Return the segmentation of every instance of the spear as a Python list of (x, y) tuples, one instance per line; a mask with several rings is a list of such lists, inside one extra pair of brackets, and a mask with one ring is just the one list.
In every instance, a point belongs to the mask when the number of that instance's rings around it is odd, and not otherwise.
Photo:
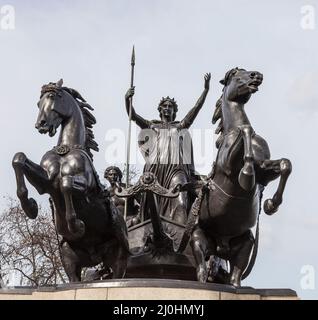
[[(132, 105), (133, 97), (130, 98), (129, 115), (129, 120), (128, 135), (127, 150), (126, 169), (126, 188), (130, 187), (129, 186), (129, 170), (130, 154), (131, 134), (132, 113)], [(131, 61), (131, 80), (130, 87), (132, 88), (134, 85), (134, 78), (135, 58), (135, 47), (133, 46)], [(126, 197), (125, 205), (124, 218), (126, 221), (127, 215), (127, 211), (128, 199)]]

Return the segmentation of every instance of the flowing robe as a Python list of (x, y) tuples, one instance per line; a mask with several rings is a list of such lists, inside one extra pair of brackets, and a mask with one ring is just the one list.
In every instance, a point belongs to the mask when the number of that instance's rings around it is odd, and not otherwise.
[[(136, 113), (132, 106), (132, 120), (142, 129), (139, 138), (139, 145), (142, 153), (146, 161), (144, 168), (144, 172), (153, 172), (157, 178), (159, 183), (165, 188), (170, 189), (178, 184), (183, 185), (195, 178), (192, 144), (191, 138), (188, 130), (204, 104), (209, 89), (205, 88), (194, 107), (188, 113), (182, 121), (177, 121), (167, 122), (155, 120), (150, 121), (145, 119)], [(178, 198), (172, 199), (166, 199), (155, 196), (154, 198), (157, 211), (160, 215), (168, 217), (180, 223), (186, 223), (187, 219), (187, 215), (191, 204), (188, 198), (187, 192), (181, 192)], [(146, 202), (146, 195), (144, 194), (141, 199), (140, 208), (141, 218), (145, 219), (149, 218), (148, 205)], [(129, 99), (126, 99), (126, 110), (129, 115)]]
[[(144, 172), (150, 172), (154, 173), (158, 180), (159, 184), (168, 189), (174, 188), (177, 184), (183, 185), (195, 178), (194, 167), (192, 142), (190, 134), (184, 122), (174, 122), (166, 123), (154, 120), (149, 122), (149, 127), (142, 130), (139, 136), (139, 145), (145, 160)], [(160, 215), (174, 219), (177, 210), (189, 211), (189, 203), (186, 192), (182, 192), (180, 197), (175, 199), (169, 199), (162, 197), (155, 197), (157, 209)], [(148, 206), (146, 202), (146, 197), (143, 196), (141, 204), (141, 216), (148, 218), (149, 214), (147, 211)]]

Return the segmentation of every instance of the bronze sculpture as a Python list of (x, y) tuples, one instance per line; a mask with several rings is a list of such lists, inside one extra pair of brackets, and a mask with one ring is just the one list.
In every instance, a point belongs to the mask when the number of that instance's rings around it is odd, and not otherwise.
[(181, 239), (185, 229), (185, 225), (179, 223), (167, 217), (161, 216), (157, 210), (155, 197), (161, 198), (174, 199), (178, 197), (180, 193), (179, 189), (174, 186), (169, 190), (160, 185), (155, 174), (151, 172), (144, 172), (136, 184), (126, 189), (122, 188), (115, 191), (117, 196), (127, 198), (141, 194), (146, 198), (150, 216), (142, 219), (140, 223), (134, 226), (129, 227), (128, 231), (130, 248), (132, 254), (129, 256), (126, 275), (127, 278), (148, 278), (196, 280), (195, 275), (195, 264), (190, 246), (187, 246), (183, 252), (178, 252)]
[(105, 169), (104, 178), (107, 179), (110, 185), (107, 190), (114, 204), (122, 216), (124, 216), (125, 206), (127, 200), (127, 211), (126, 222), (128, 227), (130, 227), (140, 223), (139, 212), (139, 206), (138, 202), (141, 201), (135, 197), (137, 196), (128, 197), (126, 201), (122, 198), (118, 197), (115, 192), (116, 188), (121, 189), (125, 187), (125, 185), (122, 181), (123, 174), (121, 170), (116, 166), (111, 166)]
[[(235, 286), (241, 286), (241, 279), (247, 276), (251, 269), (255, 260), (257, 249), (257, 244), (250, 229), (257, 223), (259, 214), (263, 190), (268, 183), (280, 177), (279, 187), (273, 198), (265, 201), (264, 206), (265, 213), (270, 215), (276, 212), (282, 201), (282, 197), (287, 180), (292, 168), (291, 163), (288, 159), (270, 160), (270, 152), (266, 141), (255, 132), (249, 121), (243, 106), (248, 102), (251, 96), (257, 91), (263, 80), (262, 73), (236, 68), (229, 71), (221, 82), (224, 86), (222, 97), (218, 100), (213, 118), (213, 123), (220, 120), (216, 133), (220, 134), (217, 144), (218, 152), (213, 171), (210, 176), (207, 183), (203, 188), (199, 197), (199, 208), (198, 223), (194, 227), (191, 240), (191, 244), (197, 264), (197, 277), (200, 282), (206, 282), (208, 278), (208, 273), (206, 261), (211, 255), (230, 261), (230, 269), (226, 282)], [(254, 251), (249, 265), (249, 258), (254, 245)], [(258, 226), (256, 235), (258, 239)]]
[(81, 267), (90, 267), (101, 263), (112, 268), (113, 277), (120, 278), (124, 276), (129, 252), (129, 246), (127, 238), (127, 230), (125, 222), (108, 196), (106, 196), (93, 165), (91, 150), (98, 151), (98, 146), (94, 139), (92, 128), (96, 121), (90, 110), (94, 110), (81, 96), (77, 91), (63, 86), (63, 80), (43, 86), (40, 100), (38, 104), (39, 112), (36, 127), (41, 134), (48, 134), (52, 138), (61, 125), (61, 130), (57, 146), (44, 155), (40, 165), (35, 164), (22, 153), (17, 153), (14, 157), (12, 163), (15, 171), (17, 183), (17, 195), (25, 212), (29, 218), (36, 219), (38, 212), (38, 207), (34, 199), (28, 197), (28, 191), (25, 184), (25, 177), (35, 187), (39, 194), (49, 194), (53, 201), (55, 215), (54, 220), (58, 234), (62, 236), (61, 249), (64, 267), (71, 282), (81, 281)]
[[(25, 178), (35, 187), (39, 194), (49, 194), (53, 204), (54, 220), (58, 234), (62, 237), (61, 248), (65, 270), (71, 282), (81, 281), (81, 268), (102, 264), (102, 269), (95, 272), (92, 279), (103, 279), (111, 275), (115, 278), (123, 277), (127, 269), (128, 277), (155, 277), (218, 282), (239, 286), (252, 269), (257, 253), (259, 229), (259, 217), (263, 191), (269, 182), (280, 178), (279, 186), (273, 198), (265, 201), (263, 210), (269, 215), (275, 213), (282, 202), (282, 197), (292, 166), (288, 159), (270, 160), (270, 152), (266, 141), (255, 133), (243, 108), (262, 83), (264, 77), (258, 72), (236, 68), (229, 71), (221, 82), (224, 86), (222, 96), (217, 102), (212, 123), (220, 122), (216, 132), (220, 135), (217, 141), (218, 152), (211, 174), (203, 181), (195, 172), (191, 137), (188, 131), (203, 105), (209, 91), (211, 75), (207, 73), (204, 78), (204, 90), (196, 104), (182, 121), (175, 121), (178, 108), (176, 101), (168, 97), (161, 99), (158, 108), (161, 120), (147, 120), (138, 115), (132, 105), (135, 88), (131, 87), (125, 95), (126, 110), (141, 129), (139, 145), (146, 162), (143, 173), (136, 185), (122, 184), (122, 170), (113, 166), (106, 169), (104, 177), (109, 180), (110, 186), (106, 191), (94, 168), (92, 150), (98, 151), (98, 146), (94, 139), (92, 128), (96, 121), (91, 112), (93, 109), (76, 90), (63, 87), (63, 80), (43, 86), (39, 103), (39, 113), (36, 127), (40, 133), (53, 137), (61, 126), (61, 130), (57, 146), (44, 155), (40, 165), (35, 164), (22, 153), (16, 153), (12, 163), (16, 174), (17, 192), (23, 209), (29, 218), (36, 219), (39, 209), (34, 199), (28, 197)], [(255, 240), (251, 230), (257, 224)], [(228, 260), (231, 269), (225, 268)], [(134, 68), (134, 53), (131, 64)]]
[[(125, 95), (126, 109), (128, 114), (131, 107), (131, 116), (133, 121), (142, 129), (140, 141), (140, 147), (146, 161), (144, 168), (144, 172), (150, 172), (154, 173), (160, 185), (169, 190), (174, 186), (187, 184), (189, 182), (196, 179), (194, 169), (192, 146), (191, 138), (187, 130), (192, 124), (202, 107), (204, 103), (210, 87), (211, 74), (206, 74), (204, 78), (204, 89), (202, 94), (195, 105), (182, 121), (175, 121), (178, 108), (177, 102), (169, 97), (162, 98), (158, 108), (161, 120), (155, 120), (149, 121), (140, 116), (130, 104), (131, 99), (135, 92), (135, 87), (130, 88)], [(156, 206), (160, 215), (168, 217), (180, 223), (186, 223), (188, 213), (190, 205), (187, 192), (182, 191), (177, 199), (155, 198), (158, 204)], [(147, 202), (145, 194), (141, 201), (141, 216), (144, 217), (150, 216), (149, 210), (150, 206)], [(153, 150), (143, 150), (143, 145), (146, 142)]]

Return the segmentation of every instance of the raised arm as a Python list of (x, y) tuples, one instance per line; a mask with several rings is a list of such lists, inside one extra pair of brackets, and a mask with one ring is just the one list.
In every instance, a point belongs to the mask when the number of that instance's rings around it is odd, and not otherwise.
[(204, 103), (210, 87), (211, 74), (210, 73), (206, 73), (208, 74), (205, 74), (204, 79), (205, 83), (204, 84), (204, 90), (194, 107), (190, 110), (186, 116), (181, 122), (180, 124), (182, 128), (189, 128), (192, 124), (197, 116), (202, 107)]
[[(150, 126), (150, 122), (137, 114), (135, 111), (135, 110), (132, 106), (132, 120), (135, 121), (138, 126), (142, 129), (149, 128)], [(130, 103), (130, 99), (134, 96), (135, 91), (135, 87), (131, 87), (127, 92), (125, 96), (125, 103), (128, 116), (129, 116)]]

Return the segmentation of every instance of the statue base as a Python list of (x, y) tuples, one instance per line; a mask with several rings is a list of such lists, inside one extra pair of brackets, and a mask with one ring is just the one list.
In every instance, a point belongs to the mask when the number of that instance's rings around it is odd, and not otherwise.
[(251, 287), (246, 287), (236, 288), (227, 285), (213, 284), (203, 284), (193, 281), (172, 280), (150, 279), (126, 279), (122, 280), (113, 280), (99, 281), (87, 283), (78, 283), (46, 287), (35, 288), (25, 287), (19, 287), (0, 289), (0, 300), (123, 300), (220, 300), (299, 300), (296, 292), (290, 289), (255, 289)]
[[(153, 229), (151, 220), (146, 220), (146, 221), (128, 229), (128, 233), (130, 249), (133, 254), (129, 258), (125, 278), (137, 279), (141, 278), (154, 279), (172, 279), (196, 281), (196, 270), (194, 258), (189, 244), (182, 254), (167, 250), (161, 253), (144, 250), (148, 237), (153, 234)], [(184, 232), (185, 226), (177, 223), (165, 217), (160, 216), (163, 229), (173, 240), (175, 245), (175, 251), (179, 246)]]

